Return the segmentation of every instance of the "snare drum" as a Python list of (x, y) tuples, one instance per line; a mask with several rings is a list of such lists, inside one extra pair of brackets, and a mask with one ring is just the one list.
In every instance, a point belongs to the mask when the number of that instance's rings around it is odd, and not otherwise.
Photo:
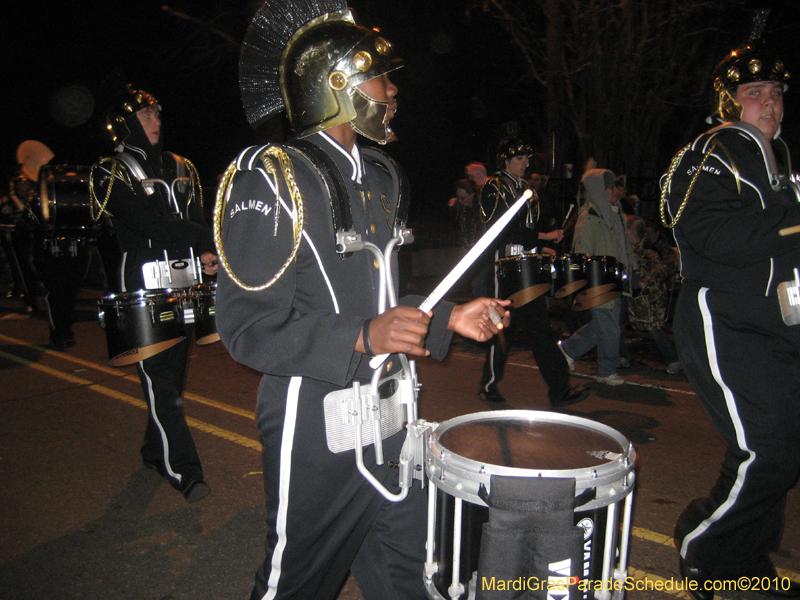
[[(479, 494), (481, 486), (490, 490), (491, 475), (533, 478), (575, 478), (576, 507), (573, 522), (584, 531), (582, 578), (591, 581), (594, 589), (599, 581), (610, 583), (626, 576), (630, 523), (633, 496), (635, 451), (628, 440), (613, 428), (582, 418), (541, 411), (509, 410), (482, 412), (455, 418), (439, 424), (427, 438), (425, 462), (429, 482), (427, 552), (424, 578), (428, 597), (435, 600), (474, 598), (483, 524), (487, 522), (489, 510)], [(614, 598), (622, 598), (621, 590), (614, 590)], [(491, 578), (491, 574), (483, 573), (481, 577)]]
[(499, 291), (500, 298), (512, 300), (515, 309), (550, 291), (552, 287), (552, 267), (551, 256), (544, 254), (530, 254), (507, 257), (496, 262)]
[(108, 295), (98, 300), (100, 326), (105, 330), (109, 357), (111, 366), (125, 366), (148, 358), (181, 342), (186, 336), (183, 310), (184, 292), (168, 290), (141, 290), (134, 292)]
[(573, 310), (580, 311), (595, 307), (610, 301), (622, 295), (622, 275), (623, 267), (613, 256), (588, 256), (584, 263), (584, 271), (588, 284), (577, 295), (573, 304)]
[(184, 319), (187, 324), (194, 323), (194, 330), (197, 344), (202, 345), (213, 343), (219, 340), (220, 336), (217, 332), (215, 318), (215, 300), (217, 284), (213, 283), (195, 285), (187, 291), (184, 309)]
[(46, 237), (88, 239), (96, 239), (98, 226), (92, 219), (89, 186), (90, 166), (43, 165), (39, 172), (39, 197), (34, 200), (34, 211), (44, 227)]
[(583, 254), (568, 254), (553, 259), (553, 293), (556, 298), (563, 298), (576, 292), (585, 286), (587, 282), (584, 273), (584, 263), (587, 257)]

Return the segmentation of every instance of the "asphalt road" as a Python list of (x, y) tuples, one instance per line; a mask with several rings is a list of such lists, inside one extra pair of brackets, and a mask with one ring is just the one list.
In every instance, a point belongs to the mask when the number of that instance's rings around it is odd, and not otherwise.
[[(108, 363), (104, 336), (95, 319), (98, 291), (84, 290), (79, 302), (78, 345), (62, 353), (48, 348), (47, 322), (25, 314), (13, 298), (0, 301), (0, 599), (234, 600), (248, 598), (254, 572), (262, 559), (265, 531), (259, 443), (252, 416), (259, 375), (233, 361), (220, 343), (193, 347), (187, 384), (186, 412), (213, 493), (191, 506), (153, 472), (143, 468), (138, 454), (146, 415), (135, 367), (113, 368)], [(683, 374), (667, 375), (650, 341), (631, 340), (635, 364), (621, 372), (628, 384), (614, 388), (592, 381), (595, 366), (591, 357), (578, 361), (574, 381), (591, 386), (590, 398), (564, 412), (613, 427), (633, 443), (638, 454), (628, 573), (640, 587), (661, 585), (678, 579), (677, 553), (672, 536), (675, 520), (689, 500), (708, 491), (716, 477), (723, 448)], [(484, 349), (458, 340), (444, 364), (420, 359), (420, 416), (435, 422), (490, 409), (475, 396)], [(502, 389), (511, 409), (548, 410), (544, 383), (528, 351), (519, 348), (511, 355)], [(788, 498), (786, 529), (780, 551), (772, 557), (781, 573), (800, 582), (800, 496), (795, 489)], [(626, 597), (636, 599), (688, 598), (682, 591), (629, 590)], [(351, 577), (341, 592), (340, 600), (360, 600), (360, 592)]]

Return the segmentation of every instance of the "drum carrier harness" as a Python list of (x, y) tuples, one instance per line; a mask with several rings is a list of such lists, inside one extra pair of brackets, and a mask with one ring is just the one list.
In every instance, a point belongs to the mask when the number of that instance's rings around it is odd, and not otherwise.
[[(95, 168), (91, 172), (89, 186), (92, 203), (92, 219), (96, 222), (105, 214), (114, 217), (106, 208), (111, 195), (114, 182), (118, 179), (132, 190), (135, 183), (141, 186), (146, 196), (151, 196), (159, 185), (166, 191), (172, 218), (189, 219), (188, 209), (195, 196), (195, 186), (197, 186), (200, 206), (203, 206), (202, 189), (197, 171), (192, 162), (185, 158), (170, 152), (162, 152), (162, 158), (171, 162), (174, 166), (176, 175), (171, 184), (159, 178), (148, 178), (144, 170), (134, 156), (125, 152), (119, 152), (115, 156), (102, 159), (97, 165), (109, 174), (109, 183), (102, 203), (94, 192), (94, 182)], [(164, 259), (149, 262), (142, 265), (142, 273), (146, 289), (186, 288), (202, 283), (202, 265), (199, 257), (195, 257), (193, 248), (188, 247), (188, 257), (172, 259), (164, 249)], [(178, 194), (188, 194), (184, 215), (177, 201)], [(110, 171), (102, 166), (110, 162)]]

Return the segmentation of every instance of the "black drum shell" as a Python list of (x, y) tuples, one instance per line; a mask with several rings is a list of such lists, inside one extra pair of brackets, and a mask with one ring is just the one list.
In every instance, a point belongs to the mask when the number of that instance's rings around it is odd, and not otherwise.
[(141, 290), (134, 292), (108, 295), (98, 301), (100, 326), (105, 330), (109, 358), (111, 366), (125, 366), (141, 361), (173, 346), (186, 338), (186, 328), (184, 318), (182, 293), (168, 290)]
[(215, 303), (217, 283), (206, 283), (195, 286), (190, 290), (191, 308), (194, 314), (194, 331), (197, 344), (202, 345), (210, 344), (219, 340), (220, 336), (217, 331), (215, 317), (216, 308)]
[(573, 304), (573, 310), (578, 311), (590, 309), (615, 299), (622, 295), (622, 278), (623, 266), (612, 256), (588, 256), (584, 263), (584, 274), (587, 280), (587, 284), (577, 295)]
[(549, 255), (541, 254), (528, 254), (503, 258), (497, 261), (498, 293), (500, 298), (510, 299), (514, 302), (513, 306), (518, 307), (534, 299), (551, 291), (552, 285), (552, 260)]
[(587, 282), (584, 273), (584, 264), (588, 255), (577, 253), (573, 253), (558, 257), (553, 260), (553, 295), (557, 298), (564, 298), (578, 291), (585, 286)]

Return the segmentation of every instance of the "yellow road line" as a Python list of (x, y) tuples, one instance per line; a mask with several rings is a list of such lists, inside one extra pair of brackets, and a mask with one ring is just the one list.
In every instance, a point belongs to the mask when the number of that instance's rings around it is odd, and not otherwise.
[[(23, 346), (62, 359), (108, 374), (139, 384), (140, 382), (138, 376), (130, 375), (121, 369), (88, 361), (62, 352), (51, 350), (45, 347), (23, 341), (0, 334), (0, 339), (19, 346)], [(187, 391), (183, 395), (186, 399), (252, 420), (256, 419), (254, 412), (243, 409)]]
[[(143, 400), (79, 377), (39, 364), (4, 351), (0, 351), (0, 356), (38, 371), (79, 386), (83, 386), (104, 396), (121, 401), (143, 410), (147, 410), (147, 405)], [(257, 441), (252, 439), (187, 416), (186, 420), (188, 425), (196, 429), (227, 440), (260, 453), (262, 445)]]
[[(77, 385), (81, 385), (108, 397), (122, 401), (146, 411), (147, 407), (143, 400), (76, 376), (28, 360), (0, 350), (0, 356)], [(187, 424), (191, 427), (237, 444), (260, 453), (262, 448), (258, 441), (187, 416)], [(663, 577), (630, 567), (627, 572), (633, 580), (650, 584), (659, 585), (659, 591), (686, 600), (691, 600), (691, 596), (683, 590), (665, 589), (665, 585), (669, 580)], [(119, 371), (32, 344), (28, 344), (0, 334), (0, 339), (34, 348), (101, 371), (117, 374)], [(636, 526), (631, 526), (631, 536), (675, 549), (677, 544), (674, 538)], [(800, 574), (789, 570), (777, 568), (779, 577), (787, 577), (793, 581), (800, 582)], [(217, 404), (228, 406), (199, 396), (193, 400), (213, 406)], [(127, 378), (138, 382), (138, 378), (126, 376)], [(186, 393), (187, 399), (191, 395)]]

